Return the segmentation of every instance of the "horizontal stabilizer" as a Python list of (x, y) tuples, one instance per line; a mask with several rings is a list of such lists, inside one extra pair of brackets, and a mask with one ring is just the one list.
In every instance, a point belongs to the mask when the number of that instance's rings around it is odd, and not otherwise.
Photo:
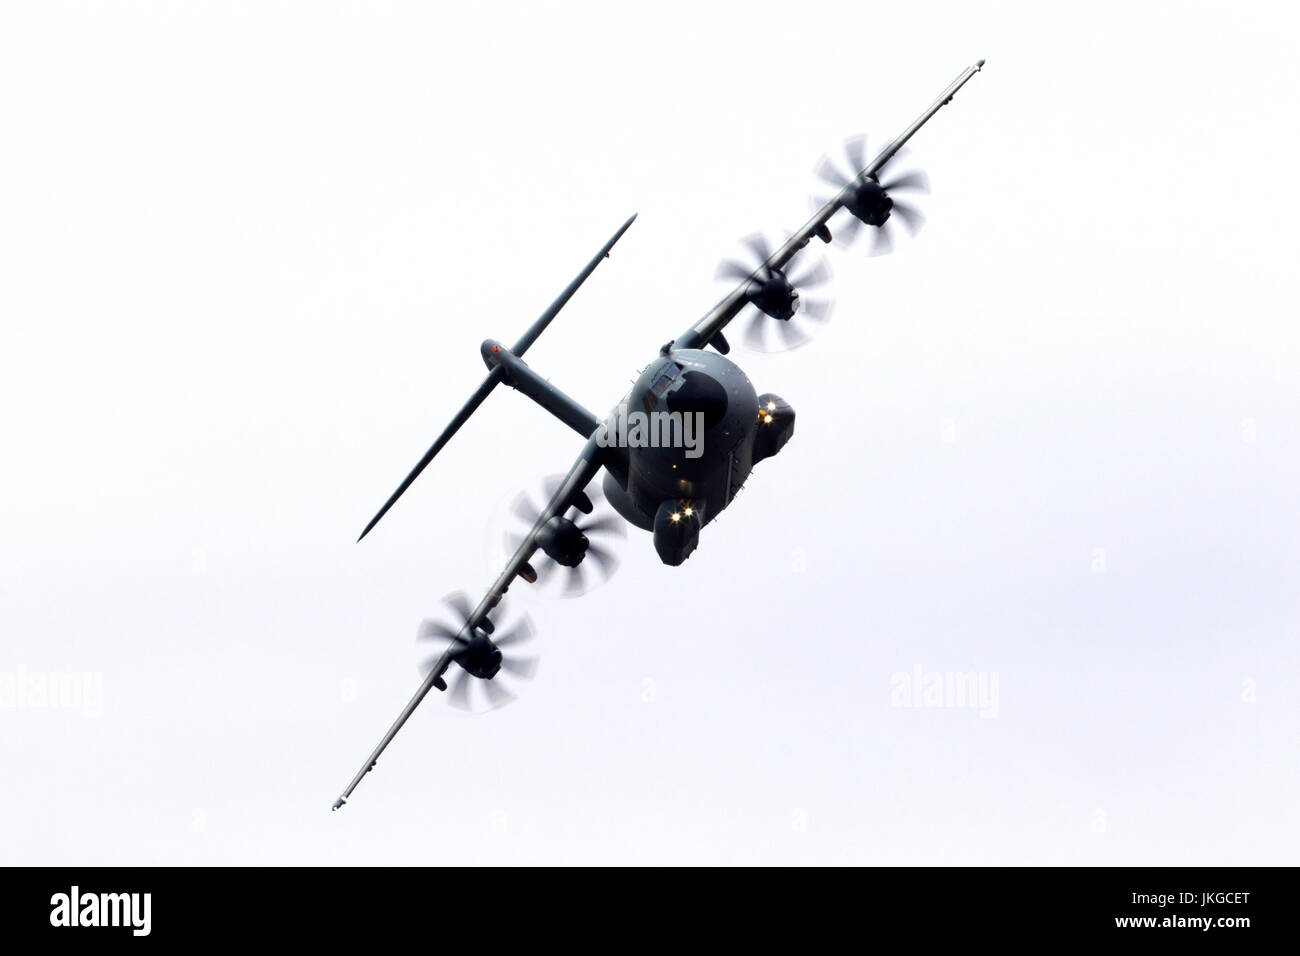
[[(503, 369), (499, 366), (492, 368), (482, 383), (391, 496), (365, 527), (357, 540), (362, 540), (376, 525), (492, 391), (505, 377)], [(529, 328), (512, 349), (514, 356), (522, 356), (596, 268), (637, 217), (634, 213), (604, 245), (579, 274)]]

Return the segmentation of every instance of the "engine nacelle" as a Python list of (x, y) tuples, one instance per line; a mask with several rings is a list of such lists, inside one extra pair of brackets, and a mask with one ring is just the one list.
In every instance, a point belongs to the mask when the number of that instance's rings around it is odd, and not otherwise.
[(782, 320), (789, 320), (799, 308), (799, 294), (784, 274), (778, 269), (767, 270), (766, 278), (752, 280), (746, 293), (747, 299), (768, 316)]
[(501, 668), (503, 656), (501, 651), (485, 633), (476, 630), (470, 641), (454, 655), (455, 661), (473, 676), (482, 679), (492, 679)]
[(560, 516), (554, 516), (538, 531), (537, 544), (555, 562), (566, 567), (577, 567), (586, 555), (589, 544), (588, 538), (570, 519)]
[(759, 422), (754, 438), (753, 459), (755, 463), (777, 454), (793, 434), (795, 413), (791, 406), (777, 395), (771, 393), (767, 393), (759, 396), (758, 418)]
[(885, 190), (877, 181), (869, 179), (856, 187), (844, 205), (851, 214), (868, 225), (880, 227), (888, 220), (894, 203)]
[(703, 516), (697, 504), (672, 499), (661, 502), (655, 517), (653, 537), (656, 550), (662, 562), (671, 566), (677, 566), (684, 562), (697, 546), (699, 534), (703, 521)]

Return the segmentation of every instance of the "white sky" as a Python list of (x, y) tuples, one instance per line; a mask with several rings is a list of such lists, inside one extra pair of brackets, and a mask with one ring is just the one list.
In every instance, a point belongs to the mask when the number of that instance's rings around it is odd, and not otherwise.
[[(1295, 863), (1298, 786), (1300, 359), (1296, 329), (1296, 21), (1278, 5), (761, 4), (610, 5), (8, 4), (0, 14), (0, 528), (0, 678), (78, 671), (102, 681), (102, 713), (0, 700), (0, 861), (45, 864), (447, 862)], [(630, 212), (640, 220), (532, 351), (529, 363), (598, 412), (617, 401), (634, 372), (718, 298), (712, 269), (746, 232), (801, 225), (815, 160), (853, 133), (892, 137), (977, 57), (989, 64), (914, 141), (934, 185), (926, 231), (886, 260), (832, 254), (838, 310), (830, 327), (804, 350), (740, 358), (759, 390), (780, 392), (799, 413), (796, 436), (676, 570), (658, 565), (648, 534), (632, 531), (617, 578), (578, 602), (511, 592), (541, 627), (542, 669), (511, 708), (471, 719), (430, 698), (341, 814), (328, 807), (416, 686), (414, 628), (448, 590), (484, 588), (497, 569), (497, 532), (514, 491), (570, 464), (582, 442), (520, 396), (500, 389), (364, 544), (354, 537), (482, 377), (479, 340), (515, 338)], [(968, 708), (897, 708), (891, 677), (916, 670), (997, 675), (996, 717)]]

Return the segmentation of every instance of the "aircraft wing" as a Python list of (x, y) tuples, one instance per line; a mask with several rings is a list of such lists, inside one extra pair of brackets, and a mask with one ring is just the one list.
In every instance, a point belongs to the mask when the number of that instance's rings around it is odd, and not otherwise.
[(707, 314), (675, 340), (675, 348), (705, 348), (748, 303), (747, 292), (753, 279), (766, 270), (784, 268), (815, 235), (829, 241), (828, 221), (843, 207), (845, 199), (856, 185), (881, 171), (910, 138), (941, 108), (948, 103), (959, 89), (982, 68), (984, 61), (980, 60), (963, 71), (940, 95), (928, 109), (891, 143), (886, 147), (847, 185), (796, 232)]
[(436, 663), (406, 706), (335, 803), (333, 809), (342, 807), (365, 775), (374, 768), (379, 757), (432, 688), (447, 690), (443, 676), (456, 660), (456, 656), (475, 629), (480, 627), (501, 601), (510, 585), (519, 575), (529, 579), (532, 573), (529, 562), (537, 550), (537, 533), (553, 516), (562, 515), (575, 505), (585, 511), (591, 507), (584, 499), (584, 490), (602, 466), (601, 449), (598, 440), (604, 429), (603, 425), (588, 441), (577, 459), (500, 574), (492, 583), (483, 597), (471, 612), (454, 642)]

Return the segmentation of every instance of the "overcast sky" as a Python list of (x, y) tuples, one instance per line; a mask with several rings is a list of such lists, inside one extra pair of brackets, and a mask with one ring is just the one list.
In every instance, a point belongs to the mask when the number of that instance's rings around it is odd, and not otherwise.
[[(1299, 800), (1300, 340), (1296, 331), (1296, 25), (1276, 4), (745, 4), (638, 5), (6, 4), (0, 15), (0, 528), (0, 861), (41, 864), (711, 862), (1294, 864)], [(807, 347), (774, 356), (733, 352), (760, 391), (779, 392), (799, 414), (795, 433), (678, 569), (660, 565), (648, 534), (631, 530), (616, 577), (579, 601), (510, 591), (539, 627), (540, 671), (511, 707), (473, 717), (428, 699), (341, 814), (328, 808), (418, 684), (414, 632), (446, 591), (483, 589), (500, 568), (499, 536), (513, 494), (570, 465), (582, 440), (516, 393), (499, 389), (364, 543), (354, 538), (484, 374), (477, 343), (515, 338), (631, 212), (640, 219), (528, 356), (531, 365), (597, 413), (609, 409), (641, 367), (725, 293), (712, 271), (746, 233), (802, 225), (817, 158), (862, 131), (878, 145), (905, 127), (963, 67), (984, 56), (988, 66), (915, 138), (913, 156), (933, 179), (926, 229), (887, 259), (829, 250), (837, 305), (832, 323)], [(925, 691), (963, 673), (985, 691), (972, 703)]]

